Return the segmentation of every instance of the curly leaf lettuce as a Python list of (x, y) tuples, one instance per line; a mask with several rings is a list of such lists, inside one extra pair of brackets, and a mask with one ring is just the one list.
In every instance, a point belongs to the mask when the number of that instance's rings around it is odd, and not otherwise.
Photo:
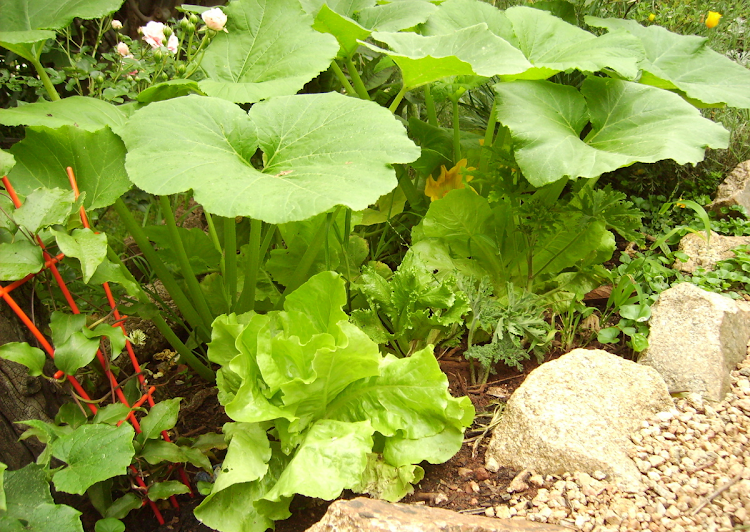
[[(197, 518), (220, 531), (262, 531), (276, 520), (288, 517), (288, 504), (295, 493), (332, 500), (347, 488), (396, 501), (409, 493), (424, 473), (416, 464), (424, 459), (434, 463), (446, 461), (461, 448), (464, 428), (473, 420), (474, 410), (468, 398), (455, 399), (449, 395), (446, 380), (429, 347), (405, 359), (381, 356), (377, 346), (365, 333), (349, 322), (342, 308), (347, 300), (343, 280), (335, 272), (323, 272), (313, 277), (287, 298), (283, 310), (266, 314), (222, 315), (214, 323), (214, 333), (209, 348), (209, 359), (222, 366), (217, 376), (221, 402), (236, 423), (227, 425), (228, 454), (211, 494), (195, 511)], [(241, 498), (244, 504), (231, 504)]]

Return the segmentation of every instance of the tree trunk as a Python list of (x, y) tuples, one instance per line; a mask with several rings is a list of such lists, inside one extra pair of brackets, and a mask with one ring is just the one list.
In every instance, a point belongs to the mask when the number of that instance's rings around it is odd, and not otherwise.
[[(60, 387), (42, 377), (30, 377), (26, 367), (0, 358), (0, 461), (6, 464), (10, 470), (16, 470), (33, 461), (45, 447), (35, 437), (19, 442), (18, 438), (28, 427), (16, 424), (16, 422), (35, 419), (51, 422), (61, 403)], [(0, 345), (12, 342), (27, 342), (33, 346), (39, 347), (37, 341), (4, 300), (0, 300)], [(28, 316), (32, 316), (31, 305), (33, 299), (37, 326), (42, 330), (48, 321), (47, 313), (31, 290), (31, 283), (26, 283), (11, 293), (14, 299)], [(46, 375), (51, 375), (51, 371), (46, 371)]]

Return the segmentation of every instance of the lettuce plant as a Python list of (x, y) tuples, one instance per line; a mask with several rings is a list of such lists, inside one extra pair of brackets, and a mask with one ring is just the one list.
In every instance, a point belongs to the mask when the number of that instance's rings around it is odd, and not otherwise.
[(472, 422), (474, 410), (468, 397), (454, 399), (447, 391), (447, 380), (428, 346), (406, 359), (380, 355), (378, 347), (366, 334), (349, 322), (341, 307), (347, 302), (344, 281), (334, 272), (321, 272), (285, 299), (284, 309), (263, 315), (255, 313), (221, 315), (214, 323), (208, 358), (221, 366), (217, 376), (220, 401), (234, 422), (223, 427), (229, 447), (212, 492), (194, 512), (203, 523), (222, 531), (261, 531), (289, 515), (288, 504), (295, 493), (332, 500), (346, 488), (395, 501), (410, 492), (412, 484), (423, 478), (418, 462), (442, 463), (454, 455), (462, 445), (464, 428)]

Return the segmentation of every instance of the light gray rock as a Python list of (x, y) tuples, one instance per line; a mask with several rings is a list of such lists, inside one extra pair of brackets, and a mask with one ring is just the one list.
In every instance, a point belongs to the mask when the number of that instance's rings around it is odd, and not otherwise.
[(709, 242), (705, 241), (706, 233), (691, 233), (682, 238), (679, 245), (679, 249), (689, 256), (688, 262), (675, 261), (673, 268), (691, 274), (699, 268), (703, 268), (708, 271), (712, 271), (716, 263), (735, 256), (732, 250), (740, 246), (750, 244), (750, 236), (725, 236), (712, 232)]
[(338, 500), (331, 505), (321, 521), (306, 530), (309, 532), (470, 532), (563, 532), (567, 529), (560, 526), (532, 522), (521, 519), (500, 519), (462, 514), (432, 507), (393, 503), (367, 498), (356, 498), (351, 500)]
[(718, 187), (716, 197), (709, 207), (714, 211), (726, 206), (740, 205), (750, 212), (750, 160), (739, 164), (725, 179)]
[(533, 371), (509, 399), (499, 424), (495, 429), (486, 454), (486, 468), (496, 472), (501, 466), (516, 469), (528, 468), (542, 474), (558, 475), (568, 471), (579, 471), (588, 473), (603, 472), (628, 491), (643, 490), (642, 478), (636, 464), (628, 455), (634, 446), (628, 437), (644, 419), (656, 413), (673, 407), (666, 385), (655, 370), (600, 350), (576, 349), (556, 360), (546, 363)]
[(692, 392), (701, 394), (707, 400), (716, 402), (721, 400), (730, 388), (730, 371), (745, 358), (750, 337), (750, 306), (745, 302), (737, 302), (722, 295), (706, 291), (689, 283), (681, 283), (661, 293), (657, 302), (653, 307), (650, 323), (649, 346), (638, 362), (655, 368), (666, 382), (671, 392)]

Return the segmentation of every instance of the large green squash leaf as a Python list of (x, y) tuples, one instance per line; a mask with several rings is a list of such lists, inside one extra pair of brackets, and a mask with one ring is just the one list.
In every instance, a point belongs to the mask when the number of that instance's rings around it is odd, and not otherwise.
[(123, 125), (126, 121), (125, 115), (115, 106), (99, 99), (79, 96), (74, 96), (53, 102), (39, 102), (17, 107), (5, 109), (0, 109), (0, 123), (4, 125), (13, 126), (23, 125), (28, 126), (43, 126), (54, 129), (64, 126), (72, 126), (91, 132), (101, 129), (106, 126), (115, 127)]
[(720, 106), (724, 104), (733, 107), (750, 108), (750, 70), (707, 47), (707, 38), (692, 36), (686, 36), (675, 34), (657, 25), (645, 27), (634, 21), (618, 19), (604, 19), (593, 17), (586, 17), (586, 21), (589, 25), (606, 28), (610, 31), (617, 30), (625, 30), (640, 39), (646, 52), (646, 57), (639, 65), (644, 72), (639, 82), (667, 89), (677, 90), (684, 93), (688, 97), (710, 106)]
[(38, 60), (43, 50), (45, 42), (49, 39), (55, 38), (55, 32), (47, 30), (27, 30), (23, 31), (0, 31), (0, 47), (3, 47), (31, 61)]
[(372, 49), (390, 56), (400, 68), (403, 76), (404, 86), (410, 89), (450, 76), (470, 76), (475, 75), (487, 77), (498, 75), (511, 75), (520, 74), (532, 67), (520, 51), (501, 38), (489, 31), (486, 24), (482, 23), (447, 34), (426, 37), (413, 33), (372, 32), (373, 39), (387, 44), (391, 51), (372, 45), (363, 43)]
[(398, 31), (413, 27), (426, 21), (429, 16), (438, 9), (434, 4), (420, 0), (408, 0), (365, 8), (359, 11), (356, 16), (357, 21), (363, 26), (372, 30), (385, 31)]
[(54, 456), (69, 465), (58, 471), (53, 478), (56, 489), (69, 493), (82, 494), (95, 483), (112, 477), (125, 474), (134, 454), (133, 439), (135, 430), (127, 422), (119, 427), (99, 424), (95, 425), (83, 425), (70, 434), (62, 436), (50, 444)]
[(362, 26), (350, 18), (340, 14), (323, 4), (316, 16), (315, 21), (312, 27), (319, 32), (332, 34), (337, 40), (340, 47), (337, 57), (342, 58), (347, 58), (352, 56), (357, 50), (359, 46), (359, 41), (367, 39), (372, 31)]
[(534, 67), (518, 75), (502, 76), (506, 79), (545, 79), (558, 72), (573, 69), (592, 72), (608, 67), (631, 79), (638, 74), (637, 61), (645, 56), (639, 40), (624, 32), (598, 37), (542, 10), (523, 6), (512, 7), (504, 12), (478, 0), (447, 0), (426, 23), (424, 30), (427, 35), (446, 34), (484, 21), (494, 34), (506, 40), (521, 51)]
[(332, 11), (351, 18), (357, 12), (366, 8), (375, 6), (377, 0), (300, 0), (300, 3), (306, 12), (314, 16), (318, 14), (323, 5), (327, 5)]
[(199, 83), (201, 89), (209, 95), (223, 98), (235, 102), (255, 102), (274, 96), (295, 94), (308, 82), (328, 67), (336, 55), (338, 47), (334, 37), (312, 30), (312, 18), (303, 12), (297, 0), (233, 0), (224, 8), (228, 18), (226, 28), (229, 33), (219, 32), (207, 48), (200, 66), (209, 78)]
[[(696, 163), (703, 159), (706, 148), (726, 148), (730, 134), (719, 125), (701, 116), (698, 110), (673, 93), (649, 86), (612, 79), (590, 78), (584, 82), (580, 94), (574, 87), (559, 85), (544, 81), (519, 81), (494, 85), (499, 98), (497, 108), (498, 120), (510, 129), (514, 141), (516, 161), (530, 183), (537, 188), (565, 177), (594, 177), (638, 161), (647, 163), (670, 158), (681, 164)], [(579, 135), (590, 120), (592, 129), (582, 141)]]
[(481, 23), (486, 23), (490, 31), (518, 48), (518, 43), (511, 23), (504, 12), (481, 0), (448, 0), (439, 6), (438, 10), (427, 20), (422, 29), (424, 35), (432, 35), (449, 34), (459, 29), (469, 27)]
[(87, 209), (106, 207), (110, 205), (131, 187), (124, 167), (125, 157), (125, 147), (120, 139), (107, 127), (91, 132), (72, 126), (64, 126), (56, 129), (50, 129), (46, 127), (31, 127), (26, 129), (26, 137), (10, 149), (16, 160), (16, 164), (8, 175), (18, 192), (27, 194), (40, 187), (70, 189), (65, 167), (73, 167), (80, 191), (85, 192), (84, 205)]
[(637, 61), (644, 57), (644, 52), (639, 40), (624, 32), (616, 32), (597, 37), (542, 10), (523, 6), (518, 6), (506, 10), (505, 14), (512, 24), (518, 47), (536, 68), (518, 77), (525, 79), (545, 79), (558, 72), (573, 69), (594, 73), (607, 67), (632, 80), (638, 74)]
[(72, 22), (74, 18), (89, 19), (100, 18), (117, 10), (125, 0), (62, 0), (51, 2), (44, 0), (3, 0), (0, 6), (0, 45), (29, 60), (38, 60), (42, 52), (46, 40), (56, 38), (53, 30), (63, 28)]
[[(207, 211), (227, 217), (248, 216), (274, 224), (305, 219), (343, 203), (355, 210), (365, 208), (398, 184), (390, 164), (410, 162), (419, 156), (419, 150), (407, 137), (403, 128), (386, 110), (373, 103), (331, 93), (281, 97), (254, 105), (247, 116), (238, 106), (219, 99), (191, 96), (155, 103), (135, 113), (121, 135), (128, 149), (126, 165), (131, 180), (148, 193), (163, 195), (193, 189), (196, 198)], [(259, 146), (263, 151), (265, 168), (256, 170), (249, 162)]]
[(122, 5), (124, 0), (59, 0), (52, 2), (45, 0), (2, 0), (2, 17), (0, 17), (0, 31), (17, 31), (41, 29), (60, 29), (71, 23), (74, 18), (89, 19), (100, 18), (115, 11)]

